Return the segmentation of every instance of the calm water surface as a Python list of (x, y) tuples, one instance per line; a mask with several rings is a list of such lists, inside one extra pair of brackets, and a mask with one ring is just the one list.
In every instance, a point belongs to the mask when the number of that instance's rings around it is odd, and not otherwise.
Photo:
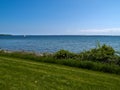
[(59, 50), (62, 49), (68, 50), (73, 52), (77, 52), (77, 53), (82, 51), (85, 50), (86, 50), (96, 47), (96, 45), (98, 41), (102, 44), (106, 44), (112, 46), (115, 50), (120, 51), (120, 36), (0, 36), (0, 47), (1, 49), (12, 50), (23, 50), (27, 51), (42, 52), (54, 52)]

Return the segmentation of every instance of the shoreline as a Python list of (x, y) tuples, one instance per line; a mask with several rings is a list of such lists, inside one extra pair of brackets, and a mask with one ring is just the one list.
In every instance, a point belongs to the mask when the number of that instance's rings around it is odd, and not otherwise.
[(118, 74), (120, 75), (120, 56), (115, 54), (115, 52), (113, 48), (109, 46), (105, 45), (103, 45), (97, 48), (94, 48), (87, 51), (84, 51), (80, 53), (76, 53), (70, 52), (66, 50), (60, 50), (56, 52), (51, 54), (52, 53), (37, 53), (33, 52), (19, 51), (0, 50), (0, 56), (1, 56), (5, 57), (4, 56), (9, 58), (9, 57), (22, 59), (35, 61), (37, 62), (41, 62), (57, 64), (73, 67), (88, 69), (90, 70), (104, 72)]

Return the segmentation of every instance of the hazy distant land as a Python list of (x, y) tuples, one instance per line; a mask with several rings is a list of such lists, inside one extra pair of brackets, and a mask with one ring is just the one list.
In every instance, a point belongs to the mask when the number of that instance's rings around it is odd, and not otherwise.
[(0, 36), (13, 36), (10, 34), (0, 34)]

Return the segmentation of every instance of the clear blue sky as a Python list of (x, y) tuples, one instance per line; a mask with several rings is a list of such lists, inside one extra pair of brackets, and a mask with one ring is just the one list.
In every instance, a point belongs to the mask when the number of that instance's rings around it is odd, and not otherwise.
[(120, 35), (120, 0), (0, 0), (0, 33), (13, 34), (18, 34), (47, 35), (95, 35)]

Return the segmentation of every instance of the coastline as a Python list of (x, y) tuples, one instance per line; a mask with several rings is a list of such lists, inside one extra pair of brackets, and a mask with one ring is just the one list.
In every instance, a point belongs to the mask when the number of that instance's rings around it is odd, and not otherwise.
[(90, 70), (103, 72), (116, 74), (120, 74), (120, 56), (116, 54), (114, 53), (116, 53), (112, 47), (105, 45), (103, 45), (97, 48), (94, 48), (87, 51), (84, 51), (80, 53), (76, 53), (70, 52), (66, 50), (60, 50), (56, 52), (51, 54), (52, 53), (37, 53), (33, 52), (19, 51), (12, 51), (4, 50), (0, 50), (0, 56), (13, 58), (17, 58), (22, 59), (35, 61), (40, 62), (50, 63), (63, 65), (73, 67), (88, 69)]

